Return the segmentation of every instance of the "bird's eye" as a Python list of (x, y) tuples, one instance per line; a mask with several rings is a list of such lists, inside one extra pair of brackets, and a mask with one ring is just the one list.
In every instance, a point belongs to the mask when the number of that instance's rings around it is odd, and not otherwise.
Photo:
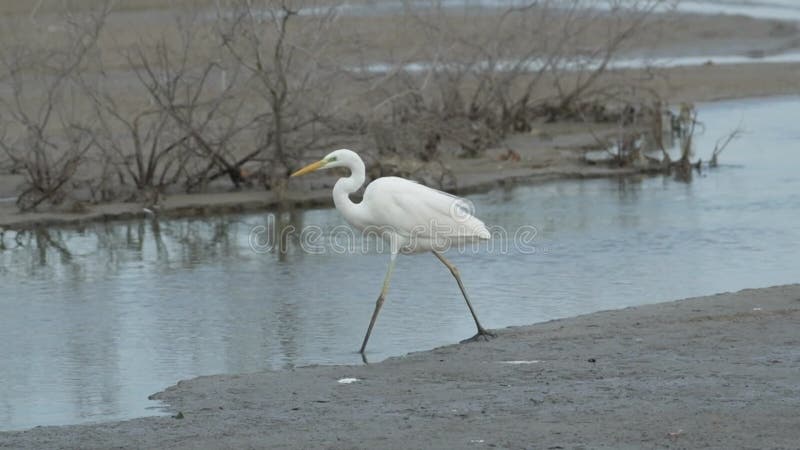
[(334, 162), (338, 159), (337, 158), (336, 156), (332, 156), (327, 159), (327, 163)]

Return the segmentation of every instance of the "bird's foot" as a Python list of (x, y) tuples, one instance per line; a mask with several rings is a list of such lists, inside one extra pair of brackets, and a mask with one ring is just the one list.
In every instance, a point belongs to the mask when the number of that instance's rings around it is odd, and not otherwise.
[(476, 335), (470, 338), (461, 341), (461, 343), (466, 343), (484, 341), (488, 341), (492, 338), (498, 336), (494, 333), (493, 333), (481, 328)]

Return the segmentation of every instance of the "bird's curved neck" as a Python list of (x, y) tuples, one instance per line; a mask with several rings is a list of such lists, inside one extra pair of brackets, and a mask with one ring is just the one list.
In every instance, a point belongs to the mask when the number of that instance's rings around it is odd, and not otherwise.
[(336, 207), (350, 223), (354, 223), (352, 219), (358, 214), (359, 205), (353, 202), (349, 197), (350, 194), (357, 191), (365, 182), (365, 166), (363, 162), (360, 158), (348, 162), (347, 166), (351, 173), (349, 177), (341, 178), (336, 182), (333, 191), (333, 199)]

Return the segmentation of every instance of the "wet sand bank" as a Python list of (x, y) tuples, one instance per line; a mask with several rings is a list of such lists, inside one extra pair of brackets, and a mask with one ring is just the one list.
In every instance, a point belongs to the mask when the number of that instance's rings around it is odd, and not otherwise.
[[(174, 415), (92, 425), (36, 428), (28, 431), (0, 433), (0, 448), (557, 448), (795, 448), (800, 440), (800, 385), (797, 375), (800, 371), (800, 284), (729, 293), (603, 312), (528, 326), (499, 330), (498, 337), (488, 342), (454, 345), (363, 366), (314, 366), (285, 371), (203, 377), (181, 382), (153, 396), (172, 407)], [(346, 377), (359, 379), (349, 384), (338, 382)]]

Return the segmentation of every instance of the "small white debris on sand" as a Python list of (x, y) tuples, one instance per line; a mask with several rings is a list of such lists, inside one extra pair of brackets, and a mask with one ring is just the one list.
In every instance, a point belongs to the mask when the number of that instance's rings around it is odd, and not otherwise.
[(350, 384), (361, 380), (357, 378), (343, 378), (338, 380), (338, 383), (343, 384)]

